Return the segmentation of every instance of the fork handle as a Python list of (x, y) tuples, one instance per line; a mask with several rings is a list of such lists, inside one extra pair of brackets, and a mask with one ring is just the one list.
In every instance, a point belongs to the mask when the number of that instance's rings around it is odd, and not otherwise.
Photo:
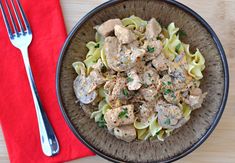
[(44, 110), (38, 94), (31, 69), (29, 60), (28, 55), (28, 48), (24, 48), (26, 49), (21, 49), (21, 51), (23, 58), (24, 63), (30, 85), (31, 90), (35, 106), (38, 123), (39, 126), (40, 140), (43, 153), (47, 156), (52, 156), (58, 153), (59, 151), (59, 144), (55, 134), (51, 125), (48, 119)]

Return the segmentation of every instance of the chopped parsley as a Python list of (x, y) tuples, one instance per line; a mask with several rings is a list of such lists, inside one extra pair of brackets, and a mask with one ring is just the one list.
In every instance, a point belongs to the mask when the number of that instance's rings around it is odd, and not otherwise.
[(164, 124), (169, 125), (170, 125), (171, 122), (169, 118), (167, 118), (164, 123)]
[(129, 95), (129, 93), (127, 89), (125, 88), (123, 89), (123, 93), (127, 98)]
[(127, 81), (128, 83), (133, 81), (134, 79), (130, 77), (127, 77)]
[(180, 43), (175, 47), (175, 51), (178, 53), (181, 47), (181, 43)]
[(184, 30), (180, 29), (177, 33), (179, 36), (179, 38), (181, 38), (188, 35), (186, 33)]
[(95, 48), (99, 48), (100, 46), (100, 44), (96, 44), (95, 47)]
[(147, 52), (152, 53), (156, 50), (155, 49), (154, 47), (147, 46)]
[(157, 40), (161, 40), (161, 37), (159, 36), (157, 36)]
[(148, 77), (151, 78), (152, 77), (150, 73), (148, 73)]
[(162, 82), (163, 87), (164, 86), (168, 85), (172, 85), (172, 82), (168, 81), (166, 82)]
[(106, 122), (104, 118), (104, 115), (102, 115), (98, 122), (97, 121), (98, 127), (103, 128), (106, 126)]
[(173, 91), (169, 89), (165, 89), (164, 91), (164, 95), (167, 95)]
[(169, 81), (168, 80), (167, 84), (170, 85), (173, 83)]
[(129, 117), (128, 114), (128, 109), (126, 107), (121, 109), (123, 110), (119, 113), (118, 118), (124, 119), (122, 118), (128, 118)]

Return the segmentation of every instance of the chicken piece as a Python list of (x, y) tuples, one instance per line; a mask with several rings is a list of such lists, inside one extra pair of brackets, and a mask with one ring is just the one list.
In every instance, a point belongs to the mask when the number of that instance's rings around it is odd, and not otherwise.
[(109, 67), (114, 70), (118, 72), (128, 71), (129, 70), (136, 65), (138, 61), (140, 61), (142, 57), (145, 53), (145, 50), (138, 48), (134, 42), (130, 44), (126, 45), (120, 45), (118, 42), (117, 38), (113, 37), (107, 37), (105, 40), (104, 46), (107, 62)]
[(193, 110), (197, 109), (201, 107), (204, 99), (205, 98), (207, 93), (205, 93), (203, 94), (200, 88), (195, 88), (190, 91), (190, 95), (188, 99), (188, 102), (192, 110)]
[(126, 126), (115, 127), (114, 130), (114, 134), (117, 138), (127, 142), (129, 142), (133, 141), (136, 137), (136, 131), (133, 125), (128, 125)]
[(183, 68), (180, 66), (174, 65), (170, 65), (168, 70), (168, 74), (172, 77), (173, 84), (174, 84), (176, 89), (181, 89), (185, 87), (186, 83), (186, 79), (188, 75), (187, 76), (187, 71)]
[(149, 102), (155, 100), (156, 100), (159, 89), (158, 91), (158, 88), (154, 85), (151, 86), (146, 88), (141, 88), (140, 90), (140, 94), (143, 96), (144, 100), (148, 101)]
[(159, 77), (157, 73), (154, 71), (157, 71), (152, 68), (148, 68), (148, 70), (144, 72), (143, 77), (143, 83), (149, 85), (153, 84), (157, 84), (159, 79)]
[(120, 43), (124, 44), (128, 44), (136, 40), (137, 38), (135, 34), (130, 30), (126, 28), (121, 25), (116, 25), (114, 28), (115, 37), (116, 35)]
[(161, 53), (163, 46), (161, 41), (159, 40), (155, 40), (157, 41), (145, 41), (143, 47), (146, 50), (147, 54), (145, 56), (145, 61), (149, 61), (154, 59)]
[(114, 79), (112, 80), (110, 80), (105, 83), (104, 88), (105, 92), (107, 95), (111, 95), (111, 94), (116, 83), (116, 80)]
[(90, 90), (88, 91), (90, 92), (96, 89), (96, 88), (104, 83), (105, 83), (106, 80), (101, 73), (97, 70), (92, 70), (90, 73), (90, 74), (87, 78), (88, 83), (91, 83), (92, 86)]
[(161, 84), (162, 84), (161, 90), (163, 94), (164, 99), (168, 102), (172, 104), (177, 104), (179, 102), (180, 98), (180, 92), (175, 90), (175, 85), (173, 85), (171, 77), (169, 75), (165, 75), (161, 80)]
[(103, 37), (107, 37), (110, 33), (114, 31), (114, 26), (118, 25), (122, 25), (122, 23), (120, 19), (111, 19), (105, 22), (99, 26), (97, 28), (98, 33), (100, 33)]
[(76, 79), (74, 81), (73, 86), (75, 94), (77, 98), (80, 102), (84, 104), (88, 104), (95, 100), (95, 99), (97, 96), (98, 95), (96, 91), (91, 91), (91, 92), (88, 90), (92, 90), (94, 88), (93, 83), (87, 82), (86, 77), (81, 75), (78, 75)]
[(134, 123), (135, 116), (134, 115), (134, 105), (130, 104), (131, 105), (126, 105), (116, 108), (108, 110), (104, 115), (104, 118), (107, 123), (110, 127), (115, 127), (124, 125), (128, 125)]
[(139, 106), (139, 120), (144, 123), (148, 121), (150, 117), (154, 114), (154, 110), (155, 102), (147, 102), (149, 103), (144, 102), (143, 104)]
[(114, 108), (117, 107), (121, 106), (122, 104), (126, 104), (128, 100), (132, 97), (132, 92), (128, 91), (127, 87), (126, 86), (126, 82), (127, 84), (126, 78), (122, 77), (118, 77), (114, 82), (115, 82), (113, 85), (113, 82), (107, 82), (104, 87), (105, 91), (107, 91), (107, 94), (106, 99), (110, 106)]
[(165, 57), (163, 53), (161, 53), (161, 54), (156, 57), (158, 58), (153, 59), (152, 62), (153, 67), (158, 71), (164, 71), (168, 70), (169, 65), (169, 61)]
[(104, 46), (107, 62), (109, 67), (114, 70), (118, 72), (126, 71), (130, 69), (130, 68), (134, 66), (135, 65), (130, 63), (132, 62), (131, 59), (130, 55), (131, 53), (131, 49), (129, 54), (120, 50), (118, 40), (116, 37), (108, 37), (104, 39), (106, 40), (105, 41)]
[(182, 108), (179, 107), (175, 105), (167, 103), (163, 101), (159, 101), (155, 108), (155, 109), (158, 113), (158, 121), (159, 125), (163, 127), (163, 128), (172, 129), (178, 128), (182, 126), (187, 120), (183, 118), (183, 113)]
[(155, 18), (152, 18), (148, 23), (146, 27), (146, 30), (145, 35), (147, 39), (156, 39), (159, 34), (161, 33), (162, 29), (160, 25), (156, 20)]
[(142, 86), (140, 77), (138, 75), (135, 69), (131, 69), (127, 74), (128, 75), (127, 80), (127, 85), (129, 90), (137, 90)]

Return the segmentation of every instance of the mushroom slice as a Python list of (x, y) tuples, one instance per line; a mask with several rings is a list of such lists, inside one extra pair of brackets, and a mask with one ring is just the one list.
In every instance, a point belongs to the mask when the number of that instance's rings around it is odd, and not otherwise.
[(97, 96), (97, 92), (96, 91), (92, 91), (90, 92), (88, 91), (92, 89), (93, 85), (92, 84), (87, 82), (86, 77), (81, 75), (78, 75), (76, 79), (75, 78), (73, 86), (74, 88), (75, 94), (77, 98), (80, 102), (84, 104), (88, 104), (94, 101)]

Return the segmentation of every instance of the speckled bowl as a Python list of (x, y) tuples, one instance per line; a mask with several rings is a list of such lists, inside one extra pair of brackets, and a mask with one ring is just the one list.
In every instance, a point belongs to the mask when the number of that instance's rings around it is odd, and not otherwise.
[[(228, 93), (229, 81), (228, 66), (223, 48), (219, 40), (214, 32), (208, 24), (196, 13), (187, 7), (173, 0), (119, 0), (115, 0), (104, 3), (90, 12), (78, 22), (69, 35), (62, 49), (58, 63), (57, 72), (57, 92), (58, 98), (62, 112), (67, 123), (77, 138), (81, 141), (93, 151), (99, 155), (111, 161), (118, 162), (169, 162), (177, 160), (195, 150), (198, 146), (204, 142), (214, 129), (218, 122), (223, 112), (226, 102)], [(175, 22), (177, 26), (186, 31), (187, 36), (183, 41), (190, 44), (193, 51), (197, 47), (201, 50), (206, 60), (206, 68), (204, 72), (204, 77), (201, 84), (202, 90), (209, 93), (201, 109), (199, 109), (193, 112), (191, 118), (187, 124), (180, 128), (178, 132), (167, 138), (164, 142), (157, 141), (136, 141), (129, 143), (119, 140), (109, 134), (106, 130), (99, 128), (95, 122), (85, 115), (79, 105), (75, 103), (76, 100), (73, 89), (73, 84), (76, 74), (71, 65), (74, 61), (83, 60), (87, 52), (85, 45), (89, 40), (94, 40), (95, 33), (94, 26), (112, 18), (122, 18), (131, 16), (135, 15), (147, 20), (153, 17), (157, 18), (165, 26), (171, 22)]]

